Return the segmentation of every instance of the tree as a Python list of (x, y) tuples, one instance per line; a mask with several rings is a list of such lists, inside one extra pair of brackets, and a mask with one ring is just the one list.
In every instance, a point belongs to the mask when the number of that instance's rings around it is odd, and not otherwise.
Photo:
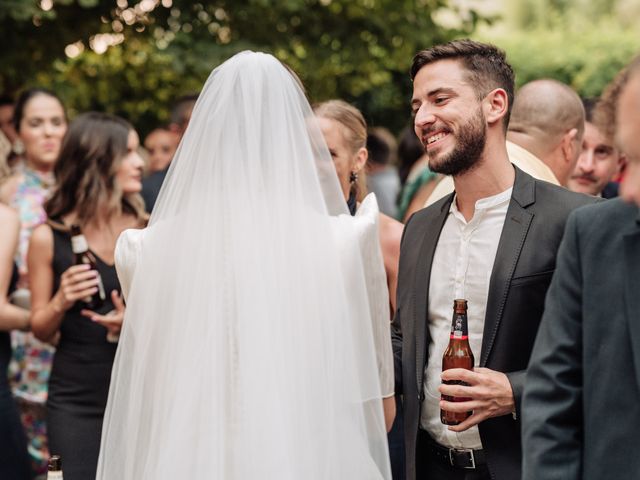
[(640, 37), (637, 33), (636, 26), (640, 17), (640, 4), (626, 0), (522, 0), (509, 3), (503, 23), (493, 29), (485, 29), (477, 35), (480, 39), (497, 43), (507, 51), (508, 57), (516, 72), (518, 85), (540, 78), (553, 78), (568, 84), (584, 97), (598, 97), (603, 89), (640, 49)]
[[(100, 109), (125, 115), (144, 131), (167, 119), (167, 107), (176, 96), (198, 90), (213, 67), (239, 50), (250, 49), (271, 52), (300, 74), (312, 100), (340, 97), (354, 103), (362, 109), (371, 124), (382, 124), (398, 130), (408, 121), (410, 86), (408, 71), (413, 55), (420, 49), (456, 37), (469, 35), (484, 18), (472, 9), (462, 10), (448, 6), (447, 0), (283, 0), (279, 2), (264, 0), (228, 0), (192, 2), (185, 0), (144, 0), (131, 5), (125, 0), (41, 1), (15, 0), (0, 8), (0, 28), (9, 33), (0, 59), (5, 67), (0, 75), (0, 87), (11, 92), (28, 85), (38, 83), (58, 90), (73, 111)], [(460, 19), (456, 27), (445, 27), (434, 21), (434, 13), (451, 10)]]

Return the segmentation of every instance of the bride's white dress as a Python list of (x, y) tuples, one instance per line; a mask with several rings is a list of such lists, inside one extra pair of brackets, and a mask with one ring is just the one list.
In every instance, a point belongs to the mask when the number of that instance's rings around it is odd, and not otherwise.
[(116, 264), (127, 307), (114, 367), (104, 423), (97, 476), (98, 480), (185, 479), (363, 480), (391, 478), (381, 398), (394, 393), (387, 285), (378, 240), (377, 205), (373, 196), (366, 198), (355, 217), (349, 216), (321, 133), (301, 89), (280, 62), (265, 54), (241, 53), (214, 70), (196, 104), (190, 124), (170, 168), (147, 229), (122, 233), (116, 248)]

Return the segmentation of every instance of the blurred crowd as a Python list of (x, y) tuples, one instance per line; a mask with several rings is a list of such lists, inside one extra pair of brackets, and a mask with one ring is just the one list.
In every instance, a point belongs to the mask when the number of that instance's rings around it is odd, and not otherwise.
[[(101, 427), (124, 308), (114, 264), (115, 244), (122, 230), (145, 226), (197, 100), (197, 94), (175, 99), (169, 124), (157, 126), (141, 140), (134, 126), (124, 119), (106, 113), (88, 112), (69, 118), (63, 101), (56, 93), (43, 88), (29, 88), (15, 97), (0, 97), (0, 325), (0, 478), (7, 480), (32, 478), (44, 475), (50, 453), (63, 455), (69, 480), (93, 478), (98, 457)], [(509, 160), (523, 171), (537, 178), (573, 191), (607, 199), (616, 197), (628, 160), (616, 142), (616, 110), (623, 73), (597, 98), (581, 98), (566, 84), (545, 78), (531, 82), (517, 90), (506, 135)], [(406, 129), (396, 134), (383, 126), (368, 126), (360, 110), (337, 98), (314, 106), (347, 203), (353, 214), (366, 193), (375, 192), (381, 211), (380, 238), (390, 294), (390, 311), (395, 313), (400, 245), (404, 224), (417, 212), (455, 190), (452, 178), (429, 169), (429, 158), (410, 118)], [(394, 479), (404, 478), (405, 463), (402, 401), (398, 394), (395, 419), (389, 438)], [(95, 261), (95, 270), (75, 263), (72, 226), (78, 226)], [(102, 290), (106, 292), (102, 304), (90, 310), (80, 301)]]

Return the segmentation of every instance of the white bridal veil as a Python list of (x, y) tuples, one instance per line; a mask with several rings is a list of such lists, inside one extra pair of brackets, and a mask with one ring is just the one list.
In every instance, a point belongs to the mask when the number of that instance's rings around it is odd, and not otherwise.
[(390, 479), (390, 473), (381, 399), (381, 377), (386, 395), (392, 381), (386, 288), (377, 238), (375, 198), (365, 201), (357, 218), (349, 217), (329, 154), (304, 94), (294, 78), (273, 56), (243, 51), (212, 71), (195, 107), (190, 124), (173, 161), (147, 229), (123, 233), (115, 255), (128, 306), (114, 366), (104, 424), (97, 478), (102, 480), (179, 479), (319, 479)]

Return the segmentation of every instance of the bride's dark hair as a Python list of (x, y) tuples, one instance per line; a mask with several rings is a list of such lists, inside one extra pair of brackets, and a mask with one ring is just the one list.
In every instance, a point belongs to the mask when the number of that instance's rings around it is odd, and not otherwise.
[(115, 180), (115, 176), (120, 163), (128, 151), (128, 137), (133, 128), (131, 124), (121, 118), (106, 113), (90, 112), (78, 116), (71, 124), (63, 140), (59, 157), (54, 170), (58, 185), (52, 196), (45, 204), (45, 210), (49, 218), (56, 218), (73, 212), (77, 213), (77, 224), (84, 225), (94, 216), (101, 205), (108, 205), (110, 216), (122, 212), (130, 213), (141, 219), (145, 217), (143, 201), (139, 194), (123, 194)]

